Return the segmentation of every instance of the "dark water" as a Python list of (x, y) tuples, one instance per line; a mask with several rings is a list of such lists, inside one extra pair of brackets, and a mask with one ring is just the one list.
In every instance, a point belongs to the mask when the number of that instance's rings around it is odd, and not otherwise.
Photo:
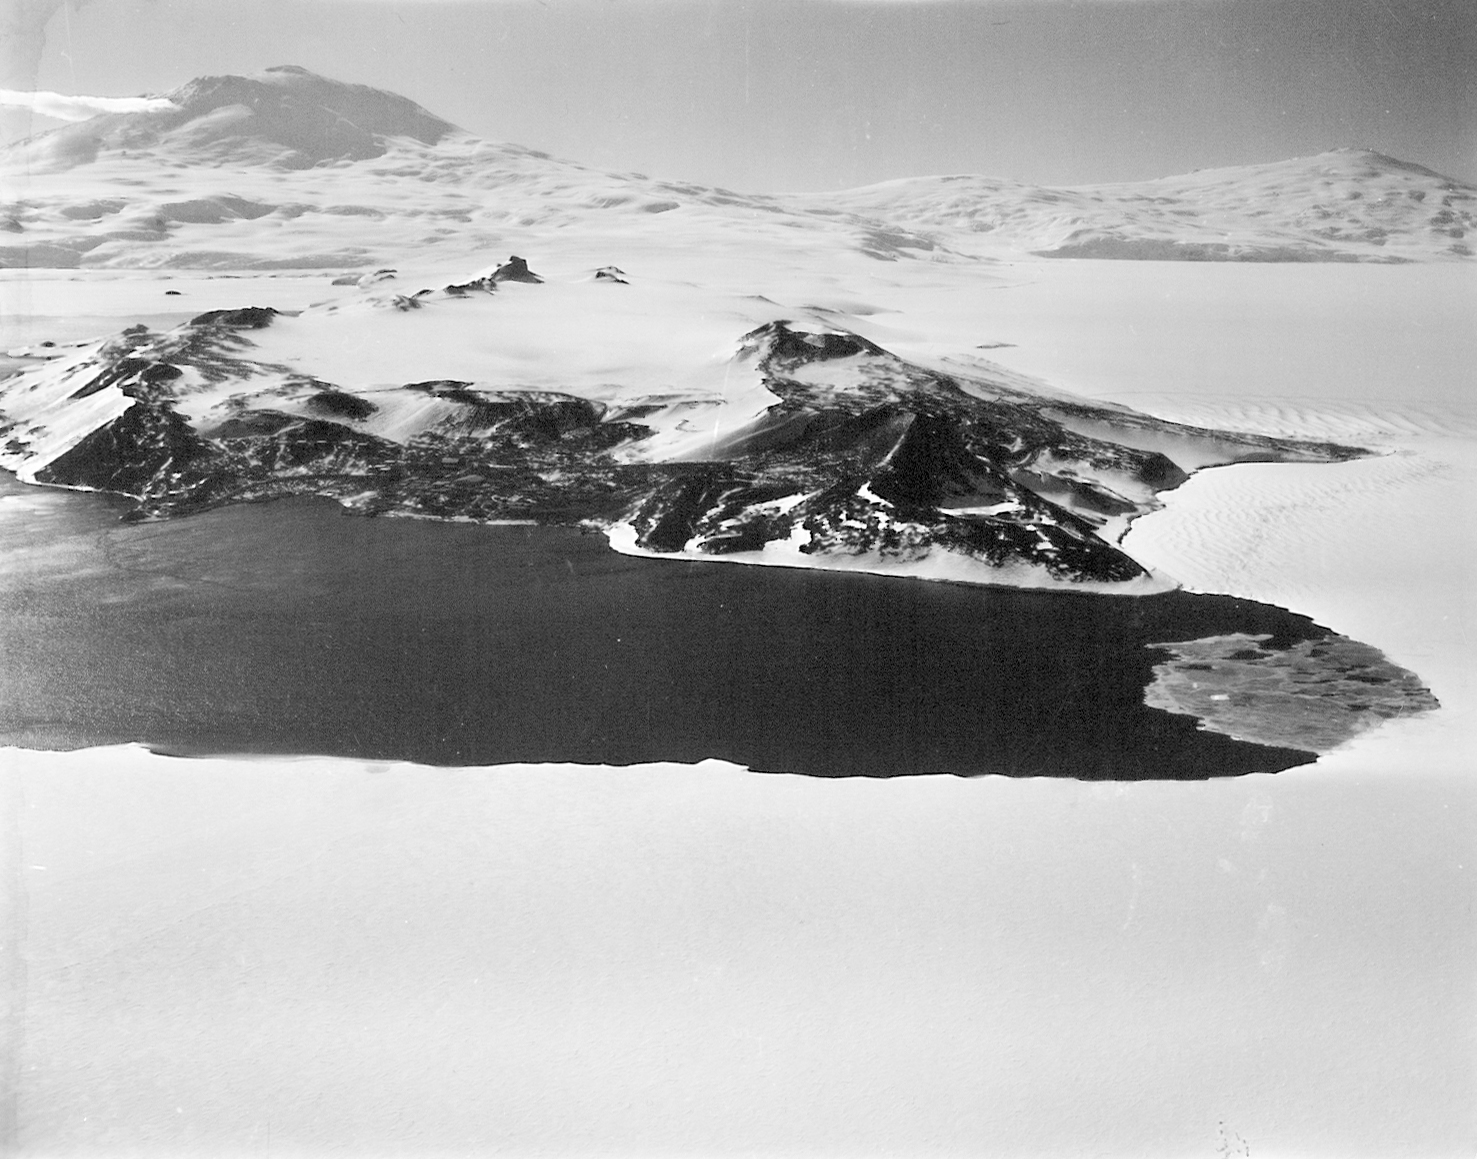
[(163, 524), (121, 525), (111, 499), (23, 488), (7, 478), (0, 485), (0, 743), (61, 749), (129, 741), (183, 753), (314, 753), (456, 765), (527, 761), (612, 763), (722, 758), (767, 771), (879, 776), (942, 771), (1107, 778), (1197, 778), (1282, 769), (1311, 760), (1310, 754), (1237, 742), (1141, 703), (1156, 656), (1144, 643), (1244, 631), (1298, 640), (1315, 631), (1309, 620), (1251, 601), (1178, 594), (1138, 599), (990, 589), (781, 569), (629, 559), (609, 551), (602, 537), (561, 529), (475, 526), (349, 516), (328, 502), (307, 500), (234, 508)]

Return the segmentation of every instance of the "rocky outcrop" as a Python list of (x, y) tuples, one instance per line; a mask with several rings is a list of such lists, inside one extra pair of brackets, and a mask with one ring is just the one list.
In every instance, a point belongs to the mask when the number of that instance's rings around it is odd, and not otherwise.
[[(769, 392), (781, 400), (757, 421), (714, 450), (721, 462), (670, 468), (669, 480), (644, 500), (632, 516), (636, 547), (654, 552), (724, 555), (786, 545), (803, 558), (859, 557), (906, 566), (940, 550), (998, 570), (1023, 565), (1065, 582), (1120, 583), (1145, 577), (1145, 570), (1116, 546), (1129, 519), (1157, 507), (1157, 492), (1180, 485), (1188, 475), (1163, 453), (1140, 448), (1146, 437), (1215, 445), (1224, 462), (1245, 458), (1335, 460), (1359, 453), (1349, 448), (1201, 431), (1110, 408), (1048, 403), (1038, 396), (954, 377), (907, 363), (857, 334), (806, 332), (779, 321), (755, 330), (743, 339), (743, 356), (755, 360)], [(1124, 443), (1072, 429), (1074, 424), (1123, 433)]]
[(490, 279), (494, 284), (504, 282), (542, 283), (544, 279), (530, 270), (525, 259), (515, 255), (510, 257), (507, 263), (500, 266), (490, 275)]

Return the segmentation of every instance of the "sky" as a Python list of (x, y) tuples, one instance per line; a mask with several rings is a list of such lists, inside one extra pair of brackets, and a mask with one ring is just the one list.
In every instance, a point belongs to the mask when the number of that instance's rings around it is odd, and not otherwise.
[(117, 97), (162, 92), (198, 76), (293, 63), (336, 78), (395, 90), (480, 136), (522, 144), (599, 167), (753, 191), (825, 190), (908, 176), (969, 172), (1049, 185), (1144, 179), (1209, 167), (1277, 160), (1349, 145), (1370, 147), (1465, 180), (1477, 180), (1477, 4), (1470, 0), (256, 0), (0, 0), (0, 87)]

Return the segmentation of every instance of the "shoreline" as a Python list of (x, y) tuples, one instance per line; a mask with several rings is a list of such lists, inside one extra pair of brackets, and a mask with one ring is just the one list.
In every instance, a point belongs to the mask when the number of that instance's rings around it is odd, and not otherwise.
[(1001, 568), (934, 546), (922, 560), (890, 562), (875, 554), (813, 556), (787, 549), (790, 541), (775, 541), (759, 552), (708, 553), (692, 551), (660, 552), (638, 547), (634, 525), (625, 520), (607, 525), (596, 525), (614, 552), (631, 557), (697, 563), (724, 563), (820, 572), (837, 572), (974, 587), (1055, 592), (1086, 595), (1149, 596), (1180, 590), (1181, 585), (1153, 572), (1140, 579), (1115, 583), (1057, 579), (1043, 567), (1020, 564)]

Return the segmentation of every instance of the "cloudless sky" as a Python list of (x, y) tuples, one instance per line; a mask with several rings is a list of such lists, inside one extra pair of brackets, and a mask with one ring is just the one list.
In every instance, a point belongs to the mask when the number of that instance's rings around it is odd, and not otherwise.
[(1141, 179), (1214, 166), (1276, 160), (1348, 145), (1368, 146), (1467, 180), (1477, 179), (1477, 0), (487, 0), (89, 0), (68, 0), (51, 15), (37, 84), (44, 89), (104, 96), (165, 91), (195, 76), (293, 63), (333, 77), (393, 89), (478, 135), (525, 144), (593, 165), (754, 191), (828, 189), (911, 175), (974, 172), (1043, 184)]

